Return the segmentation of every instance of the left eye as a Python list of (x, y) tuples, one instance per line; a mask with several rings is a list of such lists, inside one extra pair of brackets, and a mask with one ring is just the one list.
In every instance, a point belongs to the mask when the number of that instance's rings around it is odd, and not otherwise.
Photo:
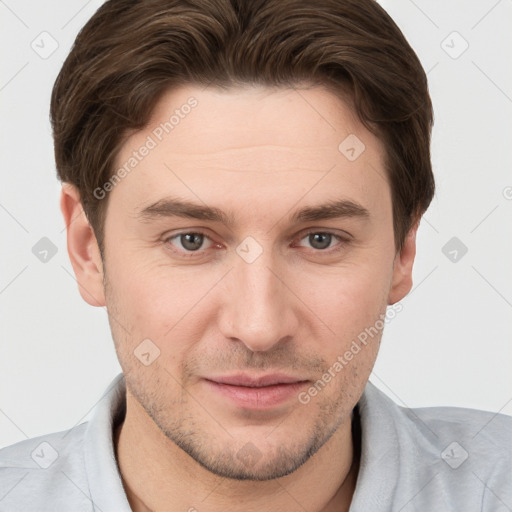
[(180, 248), (189, 251), (194, 252), (200, 250), (207, 236), (201, 233), (192, 232), (188, 233), (182, 233), (168, 238), (169, 243), (174, 240), (177, 240), (181, 246)]
[(307, 239), (310, 246), (314, 249), (320, 250), (324, 250), (328, 248), (333, 240), (333, 238), (340, 238), (328, 232), (313, 232), (308, 234), (300, 240)]

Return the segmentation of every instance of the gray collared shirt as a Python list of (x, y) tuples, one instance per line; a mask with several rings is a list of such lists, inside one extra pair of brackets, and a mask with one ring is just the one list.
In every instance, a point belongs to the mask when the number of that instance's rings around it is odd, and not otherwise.
[[(498, 512), (512, 512), (512, 418), (504, 415), (468, 409), (445, 407), (410, 409), (400, 407), (369, 382), (358, 404), (361, 426), (361, 459), (356, 488), (350, 512), (380, 512), (388, 511), (417, 512), (473, 511)], [(113, 381), (96, 407), (92, 419), (69, 430), (23, 441), (0, 450), (0, 512), (127, 512), (131, 510), (124, 491), (114, 453), (113, 429), (125, 412), (125, 382), (121, 373)]]

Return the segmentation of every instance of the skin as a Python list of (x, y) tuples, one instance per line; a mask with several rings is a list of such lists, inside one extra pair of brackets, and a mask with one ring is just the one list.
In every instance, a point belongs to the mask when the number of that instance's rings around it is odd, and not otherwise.
[[(239, 407), (207, 385), (204, 378), (244, 371), (253, 375), (280, 371), (315, 384), (366, 327), (373, 326), (388, 305), (399, 302), (410, 290), (417, 223), (410, 232), (400, 253), (394, 247), (391, 195), (384, 168), (384, 147), (359, 121), (350, 106), (323, 88), (277, 89), (250, 86), (225, 90), (187, 86), (167, 92), (160, 100), (147, 127), (127, 139), (116, 160), (120, 167), (154, 130), (193, 95), (198, 105), (109, 193), (105, 229), (105, 249), (103, 262), (93, 232), (83, 212), (77, 190), (67, 183), (63, 186), (61, 206), (68, 228), (68, 250), (82, 296), (90, 305), (107, 307), (114, 342), (127, 384), (127, 411), (125, 421), (115, 432), (117, 459), (132, 510), (202, 511), (332, 511), (348, 510), (356, 482), (358, 464), (351, 429), (352, 411), (365, 387), (377, 355), (381, 333), (375, 337), (305, 405), (295, 397), (264, 411)], [(164, 216), (140, 218), (141, 210), (170, 195), (224, 210), (234, 218), (232, 226), (216, 221)], [(363, 206), (370, 215), (297, 222), (289, 220), (296, 210), (342, 198)], [(365, 145), (364, 153), (351, 162), (337, 148), (349, 134), (355, 134)], [(143, 339), (151, 339), (161, 354), (147, 367), (133, 354)], [(235, 250), (250, 235), (263, 252), (249, 264)], [(183, 239), (175, 234), (204, 232), (199, 251), (187, 251)], [(323, 246), (307, 235), (310, 229), (315, 233), (333, 233)], [(245, 455), (249, 448), (259, 456), (252, 460)]]

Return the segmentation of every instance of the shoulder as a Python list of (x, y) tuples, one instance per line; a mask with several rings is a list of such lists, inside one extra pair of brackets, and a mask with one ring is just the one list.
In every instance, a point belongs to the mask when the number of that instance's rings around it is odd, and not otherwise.
[(502, 414), (488, 411), (456, 407), (427, 407), (411, 409), (401, 408), (410, 419), (424, 422), (440, 434), (448, 434), (459, 433), (464, 437), (470, 437), (484, 444), (488, 444), (490, 448), (503, 445), (506, 454), (510, 455), (512, 451), (511, 437), (512, 433), (512, 417)]
[(370, 382), (365, 391), (365, 399), (361, 405), (370, 408), (374, 417), (387, 417), (394, 427), (399, 437), (404, 438), (410, 437), (416, 440), (428, 440), (435, 443), (450, 439), (463, 441), (467, 440), (472, 447), (478, 447), (486, 450), (487, 456), (493, 454), (497, 457), (503, 457), (512, 461), (512, 417), (498, 413), (475, 409), (456, 407), (432, 407), (410, 408), (396, 403)]
[(403, 422), (409, 425), (409, 430), (413, 431), (416, 438), (428, 439), (437, 446), (443, 448), (441, 453), (442, 459), (452, 467), (470, 458), (479, 462), (480, 468), (487, 467), (489, 472), (502, 465), (512, 471), (512, 417), (488, 411), (456, 407), (429, 407), (408, 409), (400, 406), (398, 415), (403, 417)]
[(79, 511), (91, 510), (90, 502), (87, 497), (88, 486), (83, 457), (83, 443), (87, 422), (74, 428), (25, 440), (0, 450), (0, 510), (58, 510), (60, 505), (65, 504), (59, 500), (64, 499), (66, 504), (73, 503)]
[[(403, 511), (435, 505), (442, 509), (490, 511), (500, 510), (503, 503), (512, 504), (512, 418), (503, 414), (466, 408), (442, 407), (409, 408), (398, 404), (369, 382), (358, 407), (361, 417), (363, 444), (369, 462), (374, 461), (373, 477), (392, 480), (388, 490), (394, 497), (394, 505), (408, 503)], [(414, 496), (409, 504), (408, 497)], [(381, 470), (386, 467), (386, 474)]]
[(415, 427), (416, 432), (415, 439), (428, 440), (422, 444), (433, 452), (434, 457), (440, 457), (442, 470), (437, 475), (443, 479), (442, 486), (451, 489), (458, 502), (470, 498), (474, 505), (478, 498), (482, 511), (507, 510), (503, 504), (512, 504), (512, 417), (487, 411), (454, 407), (429, 407), (408, 410), (402, 408), (404, 414)]

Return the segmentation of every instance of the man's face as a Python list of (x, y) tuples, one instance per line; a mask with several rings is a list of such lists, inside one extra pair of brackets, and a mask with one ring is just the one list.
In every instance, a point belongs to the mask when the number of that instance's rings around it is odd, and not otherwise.
[[(105, 264), (106, 302), (117, 352), (126, 378), (128, 390), (166, 436), (213, 473), (234, 478), (265, 479), (279, 477), (294, 471), (329, 440), (341, 425), (349, 426), (351, 413), (364, 388), (376, 358), (381, 332), (369, 338), (352, 360), (336, 365), (361, 333), (381, 320), (388, 304), (402, 297), (392, 297), (393, 266), (395, 257), (390, 190), (384, 170), (384, 152), (380, 141), (364, 128), (347, 105), (323, 88), (298, 89), (245, 88), (224, 90), (188, 86), (167, 93), (158, 104), (148, 126), (128, 139), (117, 158), (117, 170), (138, 152), (140, 160), (110, 193), (105, 226)], [(182, 217), (170, 201), (180, 201), (223, 212), (225, 217)], [(296, 215), (300, 211), (342, 201), (335, 215)], [(330, 369), (331, 380), (322, 377)], [(161, 127), (174, 115), (170, 125)]]

